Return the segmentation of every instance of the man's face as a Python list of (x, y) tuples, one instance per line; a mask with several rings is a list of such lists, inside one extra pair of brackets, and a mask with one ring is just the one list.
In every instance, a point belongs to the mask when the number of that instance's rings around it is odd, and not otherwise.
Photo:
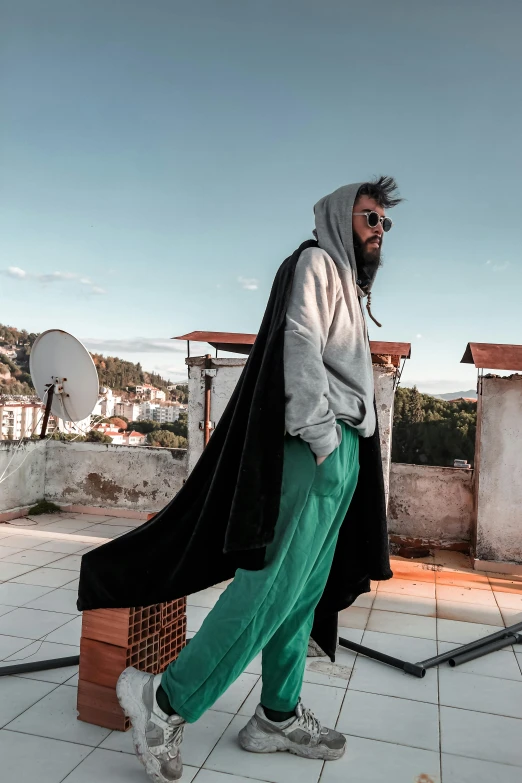
[[(381, 248), (383, 236), (383, 229), (380, 221), (376, 227), (368, 227), (366, 215), (354, 215), (352, 217), (352, 226), (356, 258), (364, 263), (378, 263), (380, 259)], [(385, 211), (375, 200), (367, 196), (360, 196), (356, 201), (352, 212), (357, 213), (373, 211), (384, 217)]]

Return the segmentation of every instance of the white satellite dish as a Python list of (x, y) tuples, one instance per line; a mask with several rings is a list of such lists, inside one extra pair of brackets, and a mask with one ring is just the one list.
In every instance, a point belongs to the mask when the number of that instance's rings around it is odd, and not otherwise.
[(75, 422), (82, 421), (91, 414), (98, 400), (99, 384), (97, 371), (91, 356), (83, 344), (69, 333), (55, 329), (41, 333), (33, 344), (29, 359), (31, 377), (37, 393), (46, 404), (41, 436), (44, 438), (50, 413), (65, 421)]

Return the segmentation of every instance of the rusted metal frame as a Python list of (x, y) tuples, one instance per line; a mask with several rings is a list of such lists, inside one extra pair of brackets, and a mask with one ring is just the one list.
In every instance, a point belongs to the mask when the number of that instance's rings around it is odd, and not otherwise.
[(210, 353), (205, 356), (205, 361), (204, 368), (205, 376), (204, 419), (204, 447), (206, 447), (209, 441), (212, 427), (211, 422), (211, 403), (212, 381), (212, 376), (206, 371), (211, 369), (212, 365), (212, 359)]
[(53, 383), (47, 385), (47, 397), (44, 415), (41, 429), (40, 438), (41, 440), (45, 439), (49, 418), (51, 413), (51, 409), (54, 395), (55, 387), (54, 381)]

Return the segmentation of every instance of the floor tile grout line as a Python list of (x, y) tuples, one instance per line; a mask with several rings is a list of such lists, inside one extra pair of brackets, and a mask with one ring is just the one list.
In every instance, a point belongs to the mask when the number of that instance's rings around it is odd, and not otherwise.
[[(6, 724), (0, 727), (0, 730), (4, 730), (9, 731), (9, 725), (19, 718), (48, 696), (56, 690), (61, 684), (50, 683), (46, 684), (53, 684), (56, 686), (46, 693), (46, 694), (39, 698), (29, 706), (23, 710)], [(22, 733), (27, 734), (27, 732), (17, 732)], [(39, 735), (31, 735), (34, 736), (41, 736)]]
[(391, 695), (374, 691), (362, 690), (356, 687), (353, 687), (349, 690), (359, 693), (374, 695), (379, 696), (383, 696), (389, 698), (399, 699), (404, 701), (408, 701), (416, 703), (429, 704), (437, 706), (438, 702), (430, 701), (423, 699), (413, 699), (409, 697), (403, 696), (399, 696), (395, 694)]
[(480, 762), (492, 763), (511, 767), (515, 769), (522, 769), (522, 764), (513, 764), (509, 762), (482, 758), (479, 758), (475, 755), (468, 756), (464, 754), (453, 752), (444, 754), (454, 756), (460, 758), (465, 758)]
[[(63, 742), (74, 745), (80, 745), (83, 747), (92, 748), (90, 749), (94, 750), (98, 749), (98, 745), (93, 746), (77, 740), (71, 740), (62, 738), (50, 737), (46, 735), (36, 734), (32, 732), (24, 731), (17, 729), (11, 729), (6, 726), (2, 728), (2, 731), (8, 731), (14, 733), (22, 734), (25, 736), (29, 736), (38, 737), (42, 739), (48, 739), (60, 742)], [(53, 689), (48, 695), (57, 689)], [(41, 699), (37, 700), (41, 702)], [(101, 740), (102, 743), (104, 740)], [(26, 712), (27, 710), (23, 711)]]
[[(238, 716), (238, 712), (231, 715), (230, 719), (221, 733), (219, 737), (213, 745), (211, 751), (207, 755), (198, 769), (201, 770), (210, 757), (217, 745), (223, 737), (225, 733), (236, 716)], [(221, 711), (215, 710), (213, 711), (218, 712), (222, 714), (230, 715), (230, 713), (221, 713)]]
[[(9, 638), (14, 638), (29, 642), (28, 644), (16, 651), (5, 657), (0, 659), (0, 664), (5, 664), (10, 665), (15, 663), (16, 661), (11, 662), (8, 660), (11, 655), (15, 655), (22, 652), (28, 647), (35, 643), (35, 640), (27, 640), (20, 637), (12, 637), (10, 635)], [(2, 634), (2, 636), (8, 636), (7, 634)]]
[(420, 750), (433, 753), (437, 753), (438, 751), (431, 748), (427, 748), (422, 746), (416, 745), (406, 744), (405, 742), (401, 742), (397, 740), (386, 740), (381, 738), (371, 737), (355, 733), (350, 732), (340, 731), (344, 736), (349, 737), (354, 737), (359, 739), (363, 739), (377, 742), (381, 742), (388, 745), (395, 745), (401, 747), (411, 748), (416, 750)]
[(97, 748), (92, 748), (90, 752), (83, 758), (67, 773), (65, 777), (60, 779), (59, 783), (65, 783), (65, 782), (70, 775), (85, 761), (94, 753)]
[[(442, 751), (442, 735), (441, 712), (440, 685), (439, 666), (436, 667), (437, 673), (437, 703), (438, 733), (439, 755), (439, 772), (441, 783), (443, 783)], [(439, 637), (438, 622), (436, 622), (436, 642), (437, 654), (439, 654)], [(437, 584), (436, 582), (435, 587), (436, 601), (437, 599)]]
[(479, 715), (487, 715), (491, 717), (495, 717), (504, 718), (509, 720), (520, 721), (522, 722), (522, 717), (518, 718), (511, 715), (507, 715), (496, 713), (486, 712), (479, 710), (474, 710), (464, 707), (458, 707), (453, 705), (449, 705), (441, 704), (440, 706), (446, 709), (450, 709), (459, 710), (463, 712), (472, 713)]
[[(26, 640), (22, 637), (12, 636), (5, 634), (2, 635), (7, 636), (10, 638), (20, 639), (29, 642), (29, 644), (17, 651), (11, 654), (12, 655), (18, 654), (18, 652), (23, 652), (27, 647), (39, 642), (51, 644), (55, 644), (65, 646), (77, 648), (79, 651), (79, 645), (77, 645), (61, 642), (56, 642), (54, 641), (48, 642), (46, 638), (34, 639)], [(10, 663), (14, 664), (18, 662), (22, 663), (22, 660), (19, 661), (15, 660), (9, 661), (10, 656), (7, 657), (0, 660), (1, 663)], [(52, 630), (47, 636), (54, 632)], [(33, 654), (36, 655), (38, 651)]]

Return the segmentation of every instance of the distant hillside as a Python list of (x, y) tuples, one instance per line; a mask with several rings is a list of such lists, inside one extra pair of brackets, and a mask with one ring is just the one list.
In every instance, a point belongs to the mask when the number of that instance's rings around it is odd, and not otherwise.
[(454, 392), (456, 393), (448, 393), (440, 395), (430, 395), (440, 399), (449, 401), (462, 398), (466, 398), (477, 399), (477, 393), (475, 389), (471, 389), (473, 390)]
[[(476, 401), (466, 401), (452, 402), (448, 400), (438, 399), (433, 395), (420, 393), (416, 388), (400, 388), (396, 391), (392, 447), (392, 461), (397, 462), (438, 466), (453, 466), (454, 459), (465, 459), (473, 465), (475, 449), (476, 415)], [(461, 392), (458, 396), (469, 396), (470, 392)]]
[[(34, 393), (34, 389), (29, 372), (29, 356), (32, 346), (39, 334), (33, 333), (0, 324), (0, 394), (10, 394), (17, 395)], [(165, 391), (170, 382), (157, 374), (144, 371), (139, 363), (135, 364), (115, 357), (106, 357), (100, 354), (91, 354), (98, 372), (100, 386), (107, 386), (116, 391), (125, 390), (124, 388), (149, 383)], [(6, 356), (2, 351), (12, 347), (16, 350), (16, 356)]]

